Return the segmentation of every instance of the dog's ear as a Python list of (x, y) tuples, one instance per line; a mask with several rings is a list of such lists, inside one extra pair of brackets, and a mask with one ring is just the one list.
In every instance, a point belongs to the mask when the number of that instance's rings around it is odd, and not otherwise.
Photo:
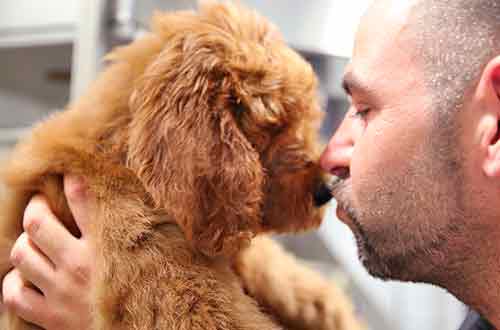
[(191, 52), (185, 46), (181, 53), (174, 43), (165, 49), (149, 67), (137, 84), (131, 100), (132, 118), (129, 135), (128, 163), (141, 180), (157, 206), (164, 209), (182, 228), (186, 236), (195, 248), (206, 255), (232, 254), (248, 243), (260, 229), (264, 174), (258, 154), (237, 126), (236, 112), (232, 112), (229, 92), (230, 78), (215, 55), (200, 47)]

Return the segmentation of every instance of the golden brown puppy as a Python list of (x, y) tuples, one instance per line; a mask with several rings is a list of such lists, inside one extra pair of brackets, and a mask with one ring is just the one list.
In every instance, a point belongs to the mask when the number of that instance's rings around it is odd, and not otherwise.
[[(55, 213), (74, 234), (78, 233), (63, 196), (62, 176), (69, 173), (85, 176), (97, 206), (91, 230), (99, 272), (93, 276), (96, 320), (95, 329), (259, 329), (280, 329), (279, 321), (321, 329), (342, 329), (340, 318), (352, 319), (352, 311), (339, 291), (325, 296), (327, 285), (319, 279), (309, 289), (296, 284), (311, 281), (310, 274), (294, 262), (286, 263), (297, 281), (284, 281), (287, 300), (273, 298), (280, 293), (258, 289), (270, 285), (279, 286), (279, 278), (267, 277), (265, 285), (258, 275), (273, 267), (267, 258), (288, 258), (268, 241), (259, 241), (243, 254), (255, 235), (267, 232), (292, 232), (317, 227), (323, 214), (315, 205), (313, 196), (323, 184), (324, 176), (317, 164), (317, 128), (319, 115), (316, 77), (307, 63), (284, 44), (275, 28), (254, 12), (229, 4), (205, 3), (198, 12), (161, 13), (154, 18), (152, 33), (109, 55), (113, 63), (98, 79), (88, 93), (64, 112), (57, 114), (35, 127), (31, 135), (17, 146), (4, 173), (4, 180), (9, 189), (9, 200), (2, 205), (0, 260), (0, 276), (9, 270), (8, 251), (22, 230), (22, 214), (29, 198), (38, 191), (46, 194)], [(21, 329), (26, 326), (11, 316), (9, 329)], [(264, 260), (257, 257), (260, 245)], [(261, 307), (267, 307), (271, 314), (263, 312)]]

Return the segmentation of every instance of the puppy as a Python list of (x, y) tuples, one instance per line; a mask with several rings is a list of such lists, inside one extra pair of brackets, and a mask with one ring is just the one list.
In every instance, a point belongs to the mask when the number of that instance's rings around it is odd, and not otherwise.
[[(192, 11), (156, 14), (150, 34), (110, 54), (107, 59), (113, 62), (80, 100), (35, 127), (30, 135), (16, 147), (3, 173), (3, 179), (8, 189), (8, 199), (2, 205), (3, 218), (0, 223), (0, 273), (4, 274), (11, 269), (7, 254), (22, 230), (22, 213), (30, 197), (39, 192), (46, 195), (55, 214), (75, 235), (79, 235), (63, 195), (62, 176), (69, 173), (85, 177), (95, 205), (90, 229), (98, 273), (92, 274), (96, 329), (280, 329), (279, 316), (264, 312), (256, 301), (269, 301), (250, 294), (259, 295), (258, 289), (245, 293), (244, 288), (259, 288), (259, 279), (245, 275), (246, 269), (272, 267), (252, 256), (246, 264), (243, 253), (257, 234), (273, 232), (295, 232), (319, 226), (322, 216), (321, 205), (329, 199), (324, 176), (317, 163), (319, 110), (316, 78), (311, 67), (284, 43), (275, 27), (256, 13), (234, 4), (203, 3), (197, 13)], [(27, 325), (10, 315), (8, 329), (27, 329)], [(318, 311), (323, 319), (335, 318), (324, 311)], [(318, 310), (325, 306), (316, 300), (312, 305)], [(279, 313), (281, 306), (268, 306), (271, 311)]]

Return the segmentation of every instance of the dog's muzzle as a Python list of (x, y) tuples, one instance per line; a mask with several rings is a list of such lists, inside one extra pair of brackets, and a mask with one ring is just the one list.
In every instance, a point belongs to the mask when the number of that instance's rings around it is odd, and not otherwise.
[(332, 198), (332, 192), (331, 185), (327, 183), (321, 183), (314, 193), (313, 196), (314, 204), (316, 207), (320, 207), (324, 205), (329, 202)]

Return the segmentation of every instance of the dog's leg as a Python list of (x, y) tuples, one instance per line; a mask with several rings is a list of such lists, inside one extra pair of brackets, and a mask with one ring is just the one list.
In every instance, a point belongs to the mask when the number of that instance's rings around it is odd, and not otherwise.
[(297, 259), (282, 249), (276, 242), (266, 237), (258, 237), (253, 241), (251, 246), (240, 254), (235, 263), (235, 268), (242, 280), (244, 286), (248, 292), (252, 296), (261, 304), (269, 308), (284, 324), (298, 329), (331, 330), (352, 330), (363, 329), (360, 323), (355, 317), (351, 303), (342, 291), (332, 282), (327, 281), (319, 274), (299, 263)]

